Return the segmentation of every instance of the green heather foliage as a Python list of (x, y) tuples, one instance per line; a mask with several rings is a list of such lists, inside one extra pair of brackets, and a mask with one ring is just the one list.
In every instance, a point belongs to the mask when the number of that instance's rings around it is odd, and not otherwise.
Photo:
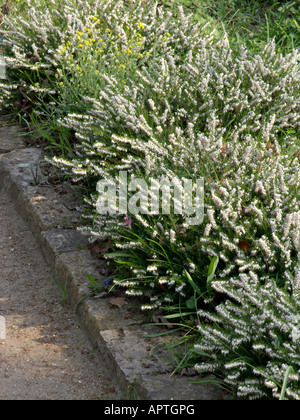
[[(120, 267), (113, 279), (115, 287), (124, 287), (127, 294), (141, 296), (143, 310), (162, 309), (174, 316), (186, 318), (198, 332), (195, 348), (199, 357), (196, 370), (221, 374), (242, 398), (300, 398), (300, 261), (299, 257), (300, 243), (300, 155), (299, 136), (300, 114), (299, 54), (296, 50), (284, 55), (278, 52), (274, 42), (267, 43), (257, 54), (252, 54), (243, 44), (233, 50), (227, 36), (217, 40), (207, 27), (184, 13), (182, 7), (172, 16), (173, 8), (164, 8), (156, 3), (139, 0), (129, 2), (117, 0), (88, 2), (73, 0), (60, 1), (60, 7), (39, 11), (38, 0), (28, 0), (26, 15), (6, 17), (3, 33), (6, 48), (9, 79), (0, 84), (1, 94), (0, 105), (7, 107), (21, 103), (24, 113), (33, 112), (43, 123), (51, 114), (59, 128), (75, 134), (71, 151), (48, 159), (78, 184), (88, 186), (86, 224), (78, 228), (92, 239), (106, 240), (114, 251), (106, 255)], [(198, 225), (187, 225), (184, 215), (177, 215), (172, 205), (170, 214), (145, 214), (142, 203), (148, 203), (152, 190), (140, 191), (141, 213), (134, 215), (99, 215), (96, 210), (97, 199), (96, 184), (101, 179), (116, 183), (120, 171), (126, 171), (129, 179), (166, 180), (180, 183), (182, 179), (204, 178), (204, 221)]]

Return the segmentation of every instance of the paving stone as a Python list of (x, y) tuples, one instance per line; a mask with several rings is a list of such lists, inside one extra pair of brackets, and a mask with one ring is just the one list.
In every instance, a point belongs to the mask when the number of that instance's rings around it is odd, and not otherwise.
[(15, 126), (3, 126), (2, 128), (0, 124), (0, 153), (8, 153), (16, 149), (25, 147), (24, 146), (24, 142), (23, 137), (20, 137), (20, 134), (22, 134), (22, 132), (19, 127)]
[(55, 263), (57, 256), (63, 253), (74, 251), (79, 249), (83, 249), (88, 247), (89, 242), (87, 238), (82, 235), (76, 230), (59, 229), (55, 229), (42, 232), (41, 237), (42, 245), (44, 248), (47, 259), (51, 265), (55, 265)]
[(67, 209), (65, 205), (60, 201), (59, 196), (51, 187), (28, 187), (20, 192), (16, 200), (16, 206), (26, 219), (31, 226), (40, 236), (43, 232), (55, 229), (63, 229), (78, 224), (78, 214)]
[(23, 192), (34, 183), (34, 176), (39, 176), (40, 174), (39, 170), (41, 163), (43, 160), (43, 154), (41, 150), (33, 148), (28, 148), (14, 151), (10, 153), (0, 155), (0, 188), (4, 188), (13, 199), (16, 199), (20, 191)]
[(127, 299), (128, 305), (121, 308), (113, 307), (110, 303), (111, 294), (106, 297), (95, 299), (92, 297), (84, 300), (88, 292), (90, 283), (87, 275), (92, 276), (98, 283), (101, 287), (105, 278), (99, 274), (98, 265), (98, 261), (92, 257), (87, 249), (59, 254), (56, 260), (55, 271), (57, 278), (64, 280), (68, 286), (70, 297), (75, 304), (82, 300), (82, 304), (78, 308), (81, 314), (82, 321), (92, 340), (95, 345), (99, 337), (100, 331), (109, 330), (113, 328), (124, 328), (130, 325), (145, 322), (145, 314), (141, 312), (138, 308), (139, 303), (134, 299)]
[[(161, 350), (165, 346), (159, 347), (160, 344), (165, 344), (171, 336), (168, 338), (160, 336), (161, 330), (148, 325), (130, 327), (121, 331), (117, 330), (104, 331), (100, 333), (104, 342), (103, 346), (106, 350), (105, 356), (107, 359), (107, 363), (114, 363), (114, 369), (120, 383), (130, 383), (141, 399), (152, 400), (218, 400), (224, 398), (224, 393), (212, 383), (215, 378), (213, 377), (206, 378), (209, 382), (195, 384), (191, 383), (191, 378), (177, 375), (171, 375), (172, 369), (172, 356)], [(173, 370), (175, 366), (173, 361)]]

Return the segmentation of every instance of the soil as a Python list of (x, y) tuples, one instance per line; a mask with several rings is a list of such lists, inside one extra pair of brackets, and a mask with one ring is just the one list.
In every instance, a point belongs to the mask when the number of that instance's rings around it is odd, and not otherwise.
[(0, 316), (4, 317), (6, 326), (6, 340), (0, 340), (0, 399), (5, 400), (86, 400), (95, 399), (116, 400), (120, 399), (120, 393), (116, 389), (112, 378), (108, 376), (105, 366), (101, 366), (101, 360), (95, 354), (84, 332), (78, 325), (74, 318), (72, 309), (66, 304), (62, 290), (56, 282), (50, 269), (45, 261), (37, 244), (27, 226), (16, 212), (4, 192), (0, 190)]

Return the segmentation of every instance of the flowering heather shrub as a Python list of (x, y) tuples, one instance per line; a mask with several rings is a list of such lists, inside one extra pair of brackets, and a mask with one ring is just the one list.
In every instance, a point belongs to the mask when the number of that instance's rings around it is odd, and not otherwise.
[[(104, 20), (100, 23), (96, 16), (99, 2), (76, 0), (66, 0), (62, 2), (51, 0), (48, 8), (41, 7), (39, 0), (28, 0), (25, 6), (26, 11), (21, 16), (17, 13), (7, 16), (4, 21), (5, 27), (1, 32), (4, 38), (4, 44), (7, 48), (7, 55), (6, 59), (9, 72), (9, 82), (0, 86), (5, 89), (2, 102), (5, 106), (9, 106), (8, 95), (9, 91), (12, 101), (19, 97), (19, 90), (21, 86), (23, 94), (28, 95), (32, 101), (42, 99), (44, 108), (48, 100), (52, 100), (61, 89), (59, 83), (63, 69), (67, 69), (69, 65), (77, 66), (76, 59), (82, 57), (78, 52), (83, 46), (85, 50), (92, 43), (100, 49), (98, 40), (103, 36), (107, 37), (109, 25), (112, 20), (107, 18), (113, 11), (111, 7), (112, 1), (101, 3)], [(107, 60), (107, 51), (102, 50), (102, 60)], [(13, 85), (14, 80), (19, 84)]]
[(300, 327), (299, 270), (295, 277), (298, 284), (294, 284), (292, 293), (285, 288), (278, 287), (275, 280), (266, 275), (262, 282), (253, 271), (240, 274), (225, 281), (215, 281), (212, 286), (218, 293), (222, 293), (228, 298), (225, 302), (217, 306), (215, 314), (199, 310), (199, 316), (205, 318), (209, 323), (199, 324), (200, 338), (200, 343), (195, 345), (198, 350), (210, 355), (203, 361), (196, 365), (196, 369), (200, 372), (225, 372), (225, 381), (235, 388), (239, 397), (258, 398), (280, 398), (283, 381), (288, 367), (292, 367), (292, 373), (289, 377), (285, 395), (286, 399), (296, 400), (300, 399)]
[[(65, 0), (61, 2), (52, 0), (46, 10), (40, 7), (40, 0), (27, 0), (26, 17), (15, 14), (5, 18), (5, 28), (1, 31), (7, 51), (6, 58), (10, 83), (2, 83), (0, 87), (3, 93), (0, 100), (0, 105), (5, 106), (15, 105), (18, 98), (23, 101), (26, 95), (37, 109), (37, 102), (41, 105), (39, 112), (43, 113), (47, 103), (59, 102), (67, 96), (70, 108), (75, 97), (82, 99), (82, 93), (98, 95), (97, 81), (103, 87), (104, 79), (97, 77), (101, 74), (116, 74), (124, 82), (131, 67), (145, 63), (153, 56), (166, 53), (170, 48), (170, 42), (177, 53), (183, 53), (188, 49), (187, 38), (197, 44), (198, 25), (193, 25), (192, 29), (187, 28), (188, 22), (181, 13), (182, 19), (176, 30), (176, 36), (168, 40), (170, 32), (176, 25), (171, 19), (171, 13), (163, 13), (156, 3), (148, 2), (139, 0), (130, 2), (113, 0), (103, 1)], [(97, 80), (89, 85), (92, 79)], [(86, 107), (82, 100), (82, 108)]]
[[(208, 39), (203, 39), (202, 55), (209, 55), (206, 73), (202, 67), (200, 72), (188, 62), (174, 67), (166, 60), (156, 61), (150, 76), (146, 68), (139, 71), (140, 81), (138, 85), (126, 86), (125, 93), (119, 93), (118, 79), (108, 78), (108, 85), (101, 93), (101, 101), (90, 99), (94, 106), (89, 116), (70, 116), (62, 123), (76, 130), (79, 141), (77, 145), (77, 156), (70, 163), (58, 158), (54, 159), (58, 166), (70, 168), (70, 173), (74, 179), (93, 178), (98, 179), (100, 175), (109, 179), (116, 177), (120, 170), (126, 170), (138, 177), (153, 178), (196, 177), (205, 175), (212, 194), (213, 213), (221, 199), (217, 196), (217, 181), (225, 183), (224, 174), (229, 178), (236, 177), (241, 189), (247, 191), (248, 183), (259, 177), (260, 166), (268, 163), (267, 157), (272, 154), (293, 155), (297, 150), (295, 133), (298, 128), (299, 113), (294, 111), (299, 107), (295, 66), (296, 60), (289, 56), (278, 65), (269, 85), (263, 80), (270, 79), (266, 69), (267, 77), (255, 70), (259, 57), (240, 64), (246, 74), (243, 84), (237, 80), (241, 72), (239, 66), (223, 86), (223, 107), (215, 91), (217, 82), (222, 77), (216, 72), (227, 70), (220, 58), (227, 60), (227, 67), (234, 69), (235, 64), (229, 59), (230, 49), (224, 51), (224, 45), (215, 45)], [(248, 223), (255, 225), (263, 217), (260, 204), (255, 203), (264, 196), (255, 193), (259, 198), (250, 195), (247, 200), (254, 210), (247, 212), (256, 217)], [(112, 222), (108, 227), (106, 218), (98, 217), (96, 235), (103, 237), (112, 233)], [(170, 243), (169, 231), (174, 224), (171, 220), (169, 230), (158, 228), (156, 220), (151, 228), (151, 220), (144, 223), (154, 232), (153, 240), (160, 231)], [(251, 67), (258, 86), (264, 85), (265, 92), (261, 87), (253, 93), (249, 88), (249, 71)], [(269, 45), (270, 67), (274, 67), (275, 60), (273, 53), (274, 46)], [(206, 229), (205, 239), (212, 231), (213, 221)], [(191, 230), (179, 226), (181, 237)], [(282, 82), (283, 68), (290, 68)], [(205, 225), (197, 227), (199, 237)], [(286, 135), (281, 140), (278, 134), (280, 130)], [(239, 235), (242, 239), (246, 232), (244, 228)], [(274, 169), (274, 158), (268, 164)], [(197, 63), (204, 63), (197, 54)], [(117, 233), (120, 225), (117, 219), (116, 223)], [(232, 199), (234, 195), (226, 193)], [(148, 96), (153, 92), (153, 99)], [(246, 55), (242, 49), (241, 56)], [(252, 158), (255, 149), (257, 154)], [(278, 91), (280, 84), (283, 89)], [(235, 89), (240, 84), (240, 90)], [(168, 57), (172, 65), (172, 58)]]
[[(197, 347), (202, 350), (212, 350), (215, 355), (214, 363), (198, 365), (198, 369), (219, 370), (225, 367), (227, 382), (238, 385), (239, 395), (252, 398), (270, 396), (264, 388), (271, 387), (276, 398), (287, 365), (292, 366), (297, 373), (299, 368), (299, 338), (297, 334), (299, 305), (299, 182), (300, 178), (297, 139), (299, 124), (299, 101), (297, 64), (296, 56), (276, 58), (273, 45), (269, 45), (263, 53), (264, 60), (260, 57), (250, 58), (243, 49), (240, 57), (228, 59), (232, 53), (225, 42), (215, 46), (207, 38), (197, 56), (175, 67), (170, 56), (155, 63), (150, 77), (148, 69), (139, 70), (140, 84), (127, 86), (124, 93), (120, 93), (117, 81), (111, 78), (107, 86), (100, 95), (101, 101), (91, 99), (94, 108), (89, 116), (70, 116), (63, 124), (77, 129), (78, 137), (83, 140), (78, 146), (76, 159), (66, 164), (75, 178), (99, 176), (114, 180), (120, 170), (126, 170), (135, 176), (155, 179), (205, 176), (205, 220), (201, 226), (187, 226), (177, 215), (133, 216), (129, 229), (121, 218), (96, 217), (94, 228), (90, 233), (101, 238), (112, 236), (121, 252), (112, 254), (115, 259), (127, 264), (130, 279), (115, 282), (126, 287), (128, 294), (150, 296), (150, 301), (144, 308), (171, 307), (180, 301), (182, 307), (202, 307), (198, 314), (213, 322), (218, 318), (219, 328), (208, 324), (198, 325), (204, 341)], [(218, 316), (205, 312), (203, 300), (222, 294), (228, 299), (217, 307)], [(299, 377), (291, 374), (286, 396), (293, 398), (299, 397)], [(207, 286), (208, 265), (216, 256), (219, 260), (211, 292)], [(250, 350), (255, 354), (254, 369), (248, 366), (246, 356)], [(56, 159), (57, 166), (64, 167), (64, 161)], [(253, 373), (262, 377), (254, 380)], [(207, 60), (206, 68), (201, 53)], [(190, 301), (196, 291), (196, 300)], [(281, 329), (281, 316), (285, 321)]]
[[(287, 56), (277, 55), (274, 43), (268, 44), (259, 55), (253, 56), (244, 48), (233, 51), (225, 38), (217, 43), (180, 11), (180, 21), (176, 22), (157, 5), (149, 9), (140, 8), (141, 1), (133, 2), (137, 13), (122, 13), (125, 2), (96, 2), (90, 5), (73, 0), (66, 9), (65, 31), (43, 27), (46, 18), (40, 17), (38, 30), (32, 31), (28, 46), (17, 28), (29, 29), (21, 19), (13, 18), (10, 31), (4, 33), (7, 46), (17, 45), (9, 62), (13, 72), (26, 68), (40, 77), (44, 69), (53, 73), (48, 82), (63, 96), (53, 97), (60, 105), (61, 97), (70, 102), (77, 96), (74, 83), (67, 85), (67, 77), (78, 82), (78, 106), (59, 122), (76, 134), (75, 156), (70, 159), (56, 157), (51, 162), (71, 176), (74, 182), (89, 183), (95, 190), (86, 200), (91, 205), (91, 213), (86, 216), (89, 223), (80, 229), (93, 238), (109, 241), (116, 251), (109, 256), (121, 264), (120, 277), (115, 279), (115, 283), (126, 288), (127, 294), (144, 296), (146, 310), (159, 308), (188, 310), (199, 317), (199, 341), (197, 348), (212, 355), (209, 361), (200, 360), (196, 367), (200, 371), (225, 371), (226, 381), (237, 387), (239, 395), (251, 398), (264, 397), (278, 397), (287, 366), (292, 366), (294, 373), (289, 376), (286, 397), (293, 399), (299, 398), (299, 326), (300, 284), (299, 243), (300, 225), (299, 193), (300, 179), (299, 146), (299, 56), (296, 52)], [(193, 226), (186, 224), (184, 215), (172, 214), (142, 214), (123, 216), (115, 215), (103, 216), (96, 213), (96, 183), (101, 178), (115, 182), (120, 171), (127, 171), (130, 178), (175, 180), (204, 178), (205, 213), (203, 223)], [(39, 61), (33, 64), (27, 55), (33, 41), (38, 46)], [(14, 95), (17, 91), (13, 83), (2, 88)], [(141, 203), (149, 200), (149, 192), (141, 191)], [(88, 8), (77, 12), (71, 5), (76, 3)], [(28, 78), (23, 83), (30, 90), (35, 90)], [(55, 12), (46, 12), (45, 17), (54, 19)], [(101, 56), (105, 65), (96, 66)], [(214, 277), (209, 276), (212, 263)]]
[[(89, 163), (95, 163), (99, 168), (102, 164), (99, 158), (103, 152), (106, 156), (105, 166), (116, 175), (116, 170), (149, 167), (158, 169), (150, 160), (156, 159), (157, 151), (154, 143), (161, 145), (161, 152), (167, 156), (166, 161), (176, 162), (174, 157), (169, 158), (165, 149), (175, 154), (182, 167), (184, 159), (191, 159), (189, 150), (179, 146), (182, 141), (189, 142), (196, 147), (197, 155), (205, 153), (207, 145), (214, 142), (217, 156), (221, 153), (226, 155), (238, 138), (244, 139), (251, 134), (260, 142), (269, 143), (270, 149), (274, 139), (284, 143), (288, 153), (292, 154), (297, 151), (297, 133), (299, 129), (299, 76), (297, 60), (297, 54), (281, 57), (275, 56), (275, 45), (269, 44), (260, 56), (252, 57), (242, 48), (238, 56), (229, 48), (226, 39), (216, 45), (209, 36), (198, 39), (197, 48), (191, 49), (182, 63), (172, 52), (161, 58), (154, 58), (146, 65), (136, 71), (137, 82), (129, 78), (124, 88), (117, 77), (104, 77), (107, 85), (99, 94), (100, 99), (85, 97), (93, 106), (93, 111), (88, 115), (69, 115), (63, 124), (72, 127), (84, 141), (77, 143), (78, 159), (72, 163), (74, 177), (86, 177), (99, 172)], [(139, 156), (145, 156), (143, 150), (150, 139), (152, 146), (147, 151), (147, 159), (140, 163), (135, 160), (131, 164), (127, 162), (122, 165), (118, 160), (118, 166), (107, 164), (109, 155), (125, 160), (132, 149), (139, 147)], [(188, 175), (199, 173), (199, 162), (188, 169)], [(115, 144), (123, 144), (118, 151)], [(87, 155), (89, 159), (85, 165), (84, 160)], [(127, 136), (122, 138), (124, 131)], [(140, 140), (141, 144), (134, 144)], [(152, 147), (155, 153), (150, 152)]]

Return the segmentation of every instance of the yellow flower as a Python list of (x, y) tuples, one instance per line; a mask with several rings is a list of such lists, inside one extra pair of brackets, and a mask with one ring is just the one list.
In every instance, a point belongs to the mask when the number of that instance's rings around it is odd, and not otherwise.
[(60, 48), (62, 49), (59, 50), (59, 54), (61, 54), (61, 55), (65, 53), (67, 49), (67, 48), (68, 47), (64, 46)]
[(95, 70), (95, 75), (99, 75), (99, 70)]
[(139, 29), (145, 29), (145, 27), (142, 22), (139, 22), (139, 27), (138, 25)]

